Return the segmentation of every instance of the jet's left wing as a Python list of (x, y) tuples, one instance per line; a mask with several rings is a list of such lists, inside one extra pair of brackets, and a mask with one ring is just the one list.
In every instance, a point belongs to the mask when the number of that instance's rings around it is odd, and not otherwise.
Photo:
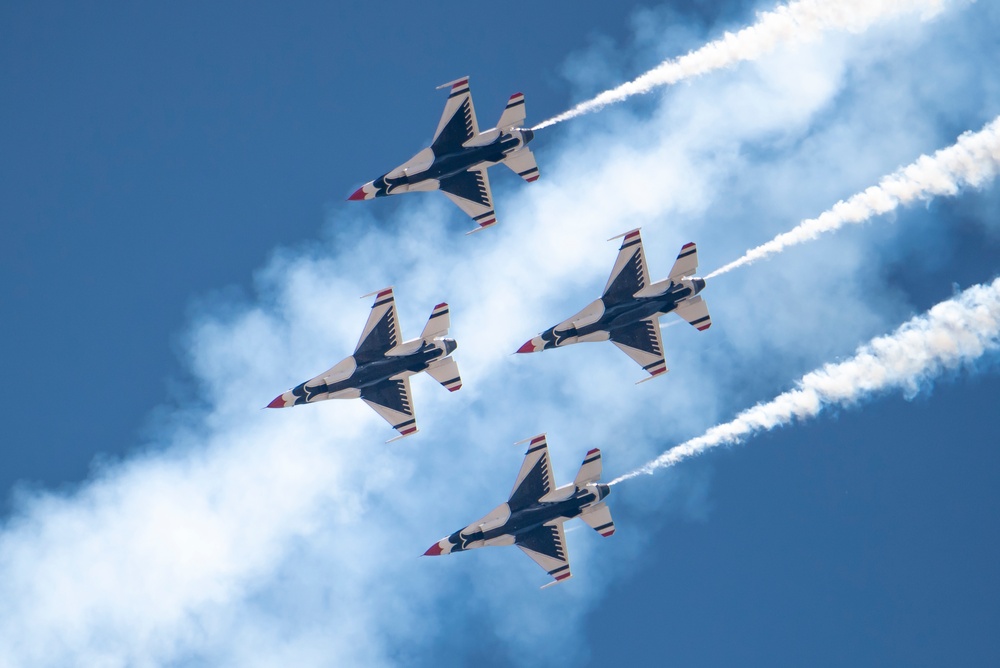
[(394, 299), (393, 288), (389, 287), (378, 292), (368, 319), (354, 353), (355, 359), (360, 363), (380, 358), (384, 353), (397, 345), (398, 339), (397, 313)]
[(665, 363), (660, 330), (658, 320), (655, 316), (621, 328), (615, 329), (610, 332), (610, 338), (613, 343), (646, 370), (653, 377), (665, 373), (668, 369)]
[(639, 229), (638, 228), (621, 235), (623, 239), (616, 261), (601, 298), (608, 305), (621, 302), (629, 299), (638, 291), (649, 285), (649, 276), (645, 260), (643, 247)]
[(510, 496), (508, 502), (512, 513), (536, 502), (551, 490), (552, 486), (551, 466), (547, 446), (546, 436), (542, 434), (531, 439), (530, 443)]
[(515, 543), (522, 551), (530, 557), (550, 575), (554, 578), (553, 582), (548, 583), (545, 587), (564, 581), (572, 577), (567, 554), (563, 522), (561, 518), (546, 523), (530, 531), (517, 536)]
[(496, 218), (493, 206), (490, 186), (486, 168), (484, 167), (459, 173), (446, 179), (440, 180), (440, 190), (480, 226), (472, 231), (477, 231), (496, 224)]
[(408, 377), (398, 380), (389, 379), (363, 389), (360, 397), (398, 431), (400, 435), (390, 440), (395, 440), (413, 434), (418, 430), (412, 408), (412, 397)]
[(470, 139), (478, 135), (479, 131), (467, 76), (439, 87), (440, 88), (451, 87), (448, 100), (434, 137), (431, 148), (436, 156), (454, 152)]

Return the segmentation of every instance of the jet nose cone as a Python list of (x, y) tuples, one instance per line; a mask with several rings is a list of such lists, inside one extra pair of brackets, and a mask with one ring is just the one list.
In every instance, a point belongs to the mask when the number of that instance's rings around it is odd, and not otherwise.
[(534, 340), (529, 340), (518, 349), (515, 353), (531, 353), (536, 352), (536, 348), (534, 344)]
[(281, 408), (285, 407), (285, 402), (282, 394), (278, 396), (268, 404), (267, 408)]
[(357, 201), (366, 199), (365, 187), (363, 186), (357, 190), (347, 199), (350, 201)]
[(440, 546), (440, 541), (427, 549), (423, 556), (438, 556), (442, 554), (442, 550)]

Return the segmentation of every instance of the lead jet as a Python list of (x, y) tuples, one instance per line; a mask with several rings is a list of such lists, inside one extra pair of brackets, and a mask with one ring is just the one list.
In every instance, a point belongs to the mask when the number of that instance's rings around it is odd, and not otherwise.
[(423, 555), (435, 556), (487, 546), (516, 545), (554, 578), (544, 588), (571, 578), (563, 524), (567, 520), (578, 517), (606, 538), (616, 530), (609, 509), (603, 499), (610, 494), (610, 485), (597, 483), (602, 474), (601, 451), (593, 448), (586, 455), (573, 483), (553, 489), (551, 467), (546, 437), (542, 434), (532, 438), (509, 499), (482, 518), (432, 545)]
[(523, 93), (517, 93), (511, 96), (495, 128), (483, 132), (479, 131), (467, 76), (437, 88), (451, 87), (449, 97), (431, 145), (400, 166), (361, 187), (350, 196), (348, 200), (365, 200), (408, 192), (440, 190), (478, 224), (473, 232), (492, 226), (497, 222), (486, 168), (499, 163), (503, 163), (527, 182), (538, 180), (539, 172), (534, 156), (527, 145), (534, 137), (532, 130), (519, 127), (526, 119)]
[(397, 311), (392, 287), (377, 292), (373, 307), (354, 353), (330, 369), (275, 398), (267, 407), (280, 408), (305, 404), (328, 399), (361, 398), (396, 429), (399, 435), (391, 441), (413, 434), (417, 431), (409, 379), (412, 375), (425, 371), (452, 393), (461, 388), (462, 384), (457, 364), (450, 356), (457, 347), (456, 340), (446, 337), (450, 326), (449, 306), (446, 302), (436, 305), (419, 338), (399, 343)]
[(650, 374), (643, 382), (668, 371), (663, 354), (661, 334), (658, 320), (661, 315), (674, 312), (702, 332), (712, 325), (706, 302), (698, 295), (705, 288), (705, 279), (693, 277), (698, 265), (697, 248), (693, 242), (683, 246), (667, 278), (656, 283), (650, 283), (639, 228), (610, 239), (624, 238), (615, 264), (601, 297), (570, 318), (533, 338), (518, 349), (516, 353), (530, 353), (582, 342), (610, 340)]

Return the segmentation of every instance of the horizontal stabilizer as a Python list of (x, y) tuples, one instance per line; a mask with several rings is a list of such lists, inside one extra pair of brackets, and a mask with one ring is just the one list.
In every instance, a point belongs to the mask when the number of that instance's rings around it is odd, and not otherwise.
[(447, 357), (430, 364), (426, 369), (427, 373), (451, 392), (459, 390), (462, 386), (462, 382), (456, 361), (450, 357)]
[(510, 97), (506, 106), (496, 126), (497, 129), (504, 131), (520, 127), (524, 122), (526, 118), (524, 95), (521, 93), (516, 93)]
[(710, 327), (712, 323), (707, 304), (701, 296), (697, 296), (692, 299), (682, 301), (678, 306), (675, 311), (678, 315), (700, 331), (704, 331)]
[(697, 247), (695, 243), (687, 243), (681, 249), (673, 266), (670, 271), (668, 278), (674, 282), (682, 278), (694, 275), (697, 270), (698, 262)]
[(511, 153), (502, 163), (513, 171), (524, 180), (528, 182), (532, 182), (538, 179), (540, 174), (538, 168), (534, 155), (529, 148), (526, 146)]
[(587, 510), (581, 515), (581, 519), (604, 537), (610, 537), (615, 531), (615, 526), (611, 516), (610, 510), (604, 501)]
[(584, 487), (588, 484), (598, 481), (602, 475), (602, 458), (601, 451), (596, 448), (589, 451), (586, 455), (573, 484), (579, 489)]
[(421, 334), (421, 339), (429, 341), (434, 338), (446, 335), (450, 328), (449, 304), (445, 303), (440, 303), (434, 307), (432, 313)]

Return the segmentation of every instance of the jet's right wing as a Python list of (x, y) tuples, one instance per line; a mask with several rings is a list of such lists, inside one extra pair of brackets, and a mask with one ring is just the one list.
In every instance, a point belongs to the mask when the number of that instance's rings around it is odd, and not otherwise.
[(444, 111), (434, 135), (432, 147), (434, 154), (438, 156), (454, 152), (470, 139), (478, 135), (479, 131), (468, 82), (468, 76), (443, 85), (437, 88), (452, 87)]
[(361, 398), (395, 429), (399, 432), (399, 436), (395, 437), (391, 441), (416, 433), (417, 428), (412, 406), (412, 397), (408, 377), (398, 380), (389, 379), (363, 389), (361, 393)]
[(637, 292), (649, 284), (649, 276), (645, 260), (643, 247), (639, 229), (638, 228), (621, 235), (623, 239), (614, 267), (602, 295), (604, 302), (608, 305), (621, 302), (631, 298)]
[(373, 360), (382, 357), (384, 353), (397, 345), (398, 339), (397, 313), (394, 299), (393, 288), (389, 287), (378, 292), (368, 319), (354, 353), (354, 357), (359, 363)]
[(551, 466), (548, 452), (546, 436), (542, 434), (531, 439), (530, 443), (510, 496), (508, 502), (512, 513), (536, 502), (551, 490), (552, 484)]
[(562, 517), (546, 523), (530, 531), (517, 536), (515, 544), (555, 579), (542, 588), (567, 580), (572, 576), (566, 550), (566, 544)]
[(610, 333), (610, 338), (613, 343), (646, 370), (651, 375), (646, 380), (664, 373), (668, 370), (664, 359), (661, 335), (657, 317), (653, 316), (622, 328), (613, 329)]
[(508, 156), (502, 163), (513, 171), (524, 180), (528, 182), (533, 182), (539, 178), (539, 171), (533, 154), (528, 146), (524, 146)]
[(439, 182), (440, 190), (480, 226), (472, 231), (478, 231), (496, 223), (496, 218), (493, 206), (489, 181), (486, 168), (481, 168), (461, 172)]

